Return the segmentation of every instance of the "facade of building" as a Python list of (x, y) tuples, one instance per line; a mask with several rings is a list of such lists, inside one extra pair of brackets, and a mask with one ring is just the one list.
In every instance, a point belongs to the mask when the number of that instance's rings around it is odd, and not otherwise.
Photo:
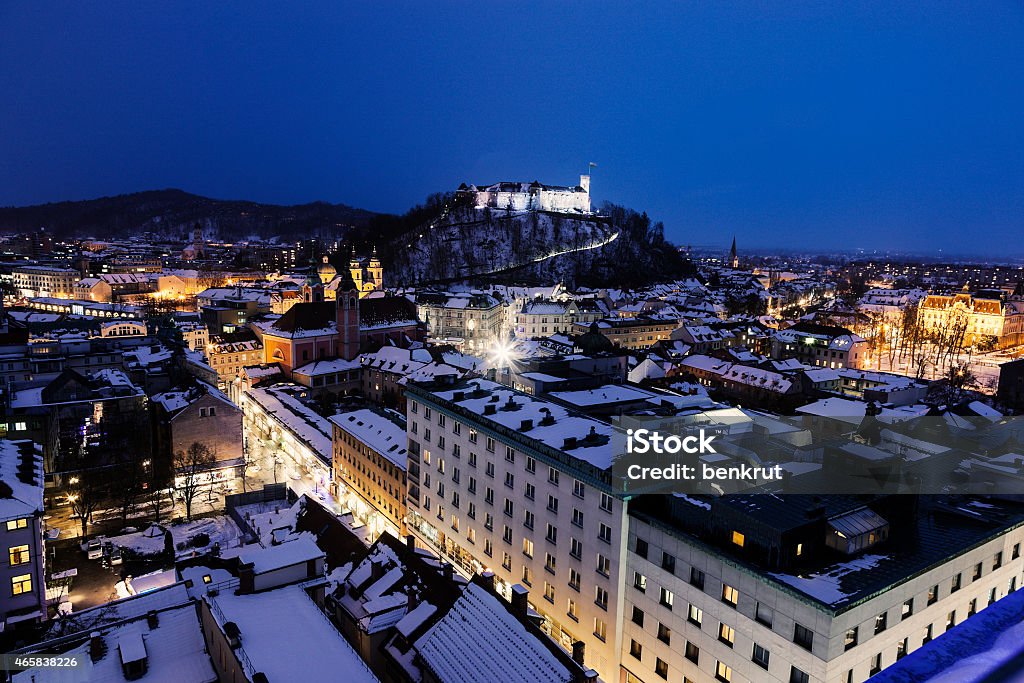
[(195, 479), (202, 484), (231, 480), (238, 476), (243, 463), (242, 411), (221, 392), (208, 385), (198, 384), (193, 388), (156, 394), (151, 401), (154, 426), (154, 457), (159, 462), (172, 464), (175, 454), (186, 451), (194, 443), (199, 442), (212, 450), (215, 459), (206, 472)]
[(336, 495), (340, 494), (355, 517), (368, 527), (372, 537), (376, 537), (386, 530), (396, 536), (405, 536), (405, 506), (407, 454), (405, 422), (401, 417), (367, 409), (338, 414), (331, 418), (333, 429), (332, 487)]
[(12, 272), (12, 282), (13, 286), (20, 296), (27, 298), (42, 297), (46, 298), (69, 299), (73, 298), (75, 290), (75, 283), (81, 278), (77, 270), (55, 266), (29, 265), (14, 268)]
[(562, 406), (515, 391), (493, 382), (477, 379), (407, 387), (408, 483), (408, 528), (418, 541), (445, 557), (467, 576), (488, 569), (494, 572), (498, 588), (506, 598), (530, 590), (529, 606), (545, 617), (541, 628), (567, 651), (579, 640), (585, 644), (588, 662), (606, 680), (617, 680), (620, 646), (621, 573), (625, 562), (626, 501), (612, 494), (610, 468), (609, 425), (568, 411)]
[(851, 368), (862, 368), (868, 359), (868, 343), (862, 338), (845, 328), (822, 325), (806, 322), (800, 322), (790, 327), (776, 332), (773, 337), (771, 352), (772, 357), (778, 359), (796, 358), (801, 364), (834, 369)]
[(1017, 297), (1006, 297), (1002, 291), (982, 291), (971, 293), (966, 285), (962, 291), (954, 294), (929, 294), (919, 306), (919, 322), (928, 332), (938, 332), (960, 326), (964, 326), (964, 345), (968, 346), (985, 342), (995, 348), (1006, 348), (1024, 343), (1024, 301)]
[[(670, 338), (673, 331), (679, 326), (677, 320), (664, 320), (638, 316), (627, 318), (604, 318), (596, 322), (598, 332), (609, 339), (613, 344), (623, 349), (642, 350), (656, 343)], [(572, 330), (575, 335), (582, 335), (590, 331), (591, 323), (578, 322), (573, 324)]]
[(487, 353), (501, 336), (504, 317), (503, 305), (496, 297), (485, 293), (464, 294), (460, 293), (420, 293), (416, 298), (418, 318), (426, 324), (430, 337), (435, 340), (452, 344), (467, 353)]
[(211, 337), (204, 349), (210, 366), (217, 372), (220, 386), (225, 386), (234, 380), (241, 368), (260, 363), (264, 360), (264, 347), (250, 330), (246, 329), (234, 333), (216, 334)]
[[(706, 681), (804, 683), (861, 682), (1020, 586), (1024, 564), (1019, 552), (1024, 532), (1018, 519), (983, 525), (982, 530), (954, 516), (941, 516), (923, 524), (938, 524), (938, 535), (915, 547), (894, 548), (906, 528), (919, 523), (913, 510), (903, 516), (897, 503), (882, 517), (859, 501), (794, 497), (776, 502), (752, 495), (737, 503), (719, 505), (720, 500), (672, 499), (669, 514), (634, 510), (631, 515), (625, 592), (622, 661), (626, 681)], [(832, 543), (846, 552), (825, 548), (842, 533), (861, 544), (859, 550)], [(708, 532), (695, 531), (706, 518)]]
[(5, 633), (20, 626), (47, 620), (47, 609), (45, 575), (46, 555), (42, 524), (44, 480), (41, 449), (31, 441), (5, 440), (0, 441), (0, 533), (4, 541), (4, 560), (0, 565), (0, 622)]
[(545, 185), (535, 181), (531, 183), (504, 182), (483, 186), (461, 184), (457, 191), (457, 196), (466, 198), (477, 210), (486, 208), (517, 211), (546, 211), (562, 213), (591, 213), (590, 194), (590, 175), (581, 175), (579, 185), (570, 187)]
[(569, 333), (572, 329), (575, 322), (588, 326), (606, 315), (608, 310), (595, 299), (567, 300), (543, 300), (533, 299), (524, 303), (520, 311), (516, 314), (515, 327), (516, 336), (522, 338), (546, 337), (552, 334)]

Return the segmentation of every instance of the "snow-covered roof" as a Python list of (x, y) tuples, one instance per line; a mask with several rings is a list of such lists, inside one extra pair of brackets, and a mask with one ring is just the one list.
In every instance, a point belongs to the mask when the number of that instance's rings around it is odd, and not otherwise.
[(332, 429), (328, 420), (314, 411), (297, 398), (295, 394), (307, 388), (283, 383), (263, 388), (253, 388), (246, 392), (246, 397), (261, 406), (265, 412), (276, 420), (279, 424), (305, 443), (326, 463), (330, 463), (332, 451)]
[(129, 662), (145, 658), (148, 663), (144, 681), (155, 683), (212, 683), (218, 679), (207, 651), (197, 611), (191, 602), (177, 607), (160, 611), (156, 615), (156, 624), (152, 626), (144, 615), (113, 627), (105, 628), (99, 631), (109, 650), (107, 655), (94, 661), (90, 656), (90, 643), (88, 639), (73, 649), (64, 651), (41, 643), (39, 651), (51, 656), (59, 652), (62, 656), (78, 658), (79, 666), (64, 668), (36, 668), (16, 673), (12, 680), (22, 683), (120, 683), (128, 680), (122, 669), (122, 661)]
[(497, 680), (506, 683), (570, 683), (573, 673), (534, 635), (493, 595), (477, 584), (471, 583), (445, 616), (429, 629), (415, 644), (422, 663), (432, 671), (440, 683), (492, 683)]
[(360, 363), (358, 359), (350, 360), (340, 359), (322, 360), (317, 360), (294, 369), (292, 373), (311, 376), (356, 370), (360, 369)]
[(264, 673), (269, 681), (312, 680), (318, 675), (341, 677), (348, 683), (379, 683), (377, 678), (336, 628), (299, 586), (290, 586), (252, 594), (236, 595), (229, 591), (222, 592), (215, 598), (204, 598), (216, 606), (225, 621), (235, 622), (240, 632), (241, 648), (255, 671)]
[(0, 521), (17, 518), (28, 517), (43, 511), (43, 466), (41, 450), (32, 441), (14, 441), (0, 439)]
[(653, 392), (630, 386), (618, 384), (609, 384), (592, 389), (569, 391), (551, 392), (550, 397), (574, 406), (587, 407), (611, 404), (646, 400), (657, 396)]
[(296, 536), (291, 540), (265, 548), (261, 546), (254, 545), (246, 546), (239, 552), (238, 557), (241, 562), (254, 565), (253, 572), (257, 575), (302, 563), (312, 560), (325, 558), (325, 554), (317, 545), (312, 534), (304, 533)]
[[(558, 404), (513, 390), (490, 380), (474, 379), (463, 386), (430, 391), (438, 399), (453, 403), (483, 420), (492, 422), (519, 432), (527, 439), (538, 442), (602, 469), (611, 467), (614, 453), (608, 444), (614, 431), (608, 424), (570, 411)], [(529, 430), (522, 431), (523, 423), (528, 420), (533, 422)]]
[(334, 424), (385, 457), (404, 471), (407, 465), (407, 454), (406, 447), (407, 439), (405, 426), (398, 424), (387, 417), (369, 409), (362, 409), (336, 415), (329, 419)]

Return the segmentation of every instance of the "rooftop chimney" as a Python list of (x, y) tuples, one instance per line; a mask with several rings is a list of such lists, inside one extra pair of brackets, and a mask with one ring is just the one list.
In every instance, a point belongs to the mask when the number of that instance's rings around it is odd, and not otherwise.
[(152, 630), (158, 627), (159, 623), (158, 614), (155, 610), (150, 610), (147, 614), (147, 621), (149, 629)]
[(405, 540), (406, 542), (406, 546), (410, 551), (415, 552), (416, 548), (415, 537), (411, 534), (406, 536)]
[(487, 588), (489, 592), (494, 592), (495, 588), (495, 576), (493, 572), (488, 570), (480, 574), (481, 579), (481, 583)]
[(492, 415), (496, 414), (496, 407), (493, 403), (489, 403), (484, 406), (483, 415)]
[(585, 643), (582, 641), (575, 641), (572, 645), (572, 659), (583, 668), (585, 665)]
[(521, 422), (520, 431), (525, 432), (530, 431), (533, 427), (533, 419), (523, 419)]
[(94, 631), (90, 633), (89, 652), (90, 658), (94, 663), (102, 659), (106, 652), (107, 647), (100, 632), (98, 631)]
[(512, 588), (511, 602), (514, 613), (523, 618), (527, 617), (528, 611), (528, 599), (529, 591), (520, 584), (516, 584)]

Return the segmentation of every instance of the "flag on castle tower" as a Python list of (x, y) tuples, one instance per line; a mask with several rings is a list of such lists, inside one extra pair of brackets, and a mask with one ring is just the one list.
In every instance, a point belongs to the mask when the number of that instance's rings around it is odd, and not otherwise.
[(589, 162), (589, 167), (592, 168), (596, 168), (597, 166), (598, 165), (594, 162)]

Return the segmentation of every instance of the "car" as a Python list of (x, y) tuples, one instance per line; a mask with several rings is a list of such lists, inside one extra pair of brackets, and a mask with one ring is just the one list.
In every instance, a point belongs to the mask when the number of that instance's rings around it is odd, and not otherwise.
[(96, 559), (100, 559), (103, 555), (103, 547), (102, 542), (98, 539), (93, 539), (88, 542), (86, 548), (87, 558), (91, 560)]
[(110, 554), (109, 560), (111, 565), (121, 565), (123, 562), (122, 550), (119, 546), (115, 546), (112, 550)]

